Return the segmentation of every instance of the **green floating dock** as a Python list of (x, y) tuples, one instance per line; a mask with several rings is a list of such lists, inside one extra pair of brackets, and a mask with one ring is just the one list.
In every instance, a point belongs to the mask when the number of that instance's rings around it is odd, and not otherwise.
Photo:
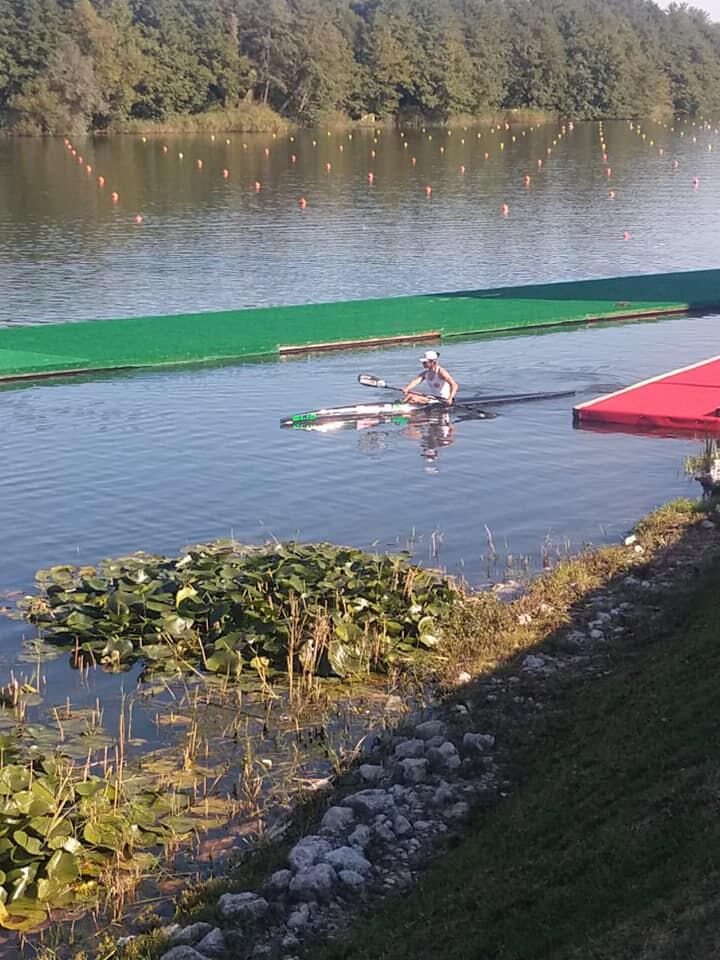
[(565, 324), (711, 310), (720, 306), (720, 270), (711, 270), (499, 288), (430, 295), (179, 315), (17, 326), (0, 329), (0, 382), (127, 369), (228, 361), (397, 342), (441, 339)]

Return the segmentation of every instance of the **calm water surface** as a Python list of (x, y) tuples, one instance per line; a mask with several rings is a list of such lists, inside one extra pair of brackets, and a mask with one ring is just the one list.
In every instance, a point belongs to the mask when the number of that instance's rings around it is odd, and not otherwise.
[[(73, 161), (61, 141), (0, 141), (0, 323), (47, 322), (457, 289), (494, 284), (717, 266), (717, 224), (720, 211), (714, 129), (645, 125), (645, 140), (623, 122), (604, 125), (609, 161), (602, 162), (598, 125), (580, 124), (552, 147), (560, 128), (460, 131), (408, 132), (408, 148), (397, 131), (342, 133), (301, 133), (295, 139), (234, 135), (229, 138), (98, 139), (76, 144), (94, 173)], [(432, 436), (396, 425), (326, 435), (279, 430), (281, 415), (378, 396), (355, 382), (363, 369), (402, 383), (416, 371), (418, 348), (405, 347), (279, 362), (156, 372), (9, 389), (0, 392), (3, 459), (0, 471), (0, 590), (31, 588), (35, 569), (57, 563), (86, 563), (136, 550), (177, 552), (185, 544), (228, 535), (255, 543), (271, 537), (328, 540), (383, 550), (410, 545), (418, 561), (439, 563), (477, 583), (502, 575), (507, 554), (537, 567), (544, 552), (616, 540), (641, 514), (673, 495), (698, 491), (683, 475), (683, 458), (699, 446), (690, 441), (573, 431), (570, 399), (505, 408), (495, 421), (461, 421), (450, 436)], [(710, 316), (454, 343), (442, 349), (443, 360), (466, 391), (577, 389), (579, 400), (718, 352), (718, 317)], [(64, 678), (62, 682), (80, 699), (118, 688), (118, 678)], [(4, 674), (14, 664), (21, 627), (0, 619), (0, 647)], [(500, 565), (489, 563), (488, 529), (500, 555)], [(94, 182), (100, 171), (107, 179), (103, 191)]]

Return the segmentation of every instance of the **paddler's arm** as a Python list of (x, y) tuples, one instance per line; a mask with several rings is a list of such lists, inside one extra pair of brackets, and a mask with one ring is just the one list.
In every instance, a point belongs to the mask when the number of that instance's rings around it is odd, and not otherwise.
[(406, 384), (403, 388), (404, 398), (406, 402), (409, 399), (415, 387), (420, 385), (424, 380), (424, 374), (419, 374)]
[(449, 406), (453, 403), (458, 390), (458, 384), (450, 374), (442, 367), (438, 366), (438, 373), (442, 379), (450, 385), (451, 392), (446, 402)]

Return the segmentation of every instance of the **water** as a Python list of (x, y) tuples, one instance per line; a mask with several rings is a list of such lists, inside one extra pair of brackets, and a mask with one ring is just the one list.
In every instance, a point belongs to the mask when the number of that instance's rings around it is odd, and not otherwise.
[[(0, 392), (3, 456), (0, 478), (0, 590), (30, 590), (36, 569), (58, 563), (88, 563), (139, 549), (175, 553), (185, 544), (227, 536), (255, 543), (271, 538), (339, 541), (370, 549), (410, 548), (420, 562), (438, 564), (478, 585), (527, 564), (538, 569), (545, 554), (616, 540), (640, 515), (673, 495), (698, 492), (681, 467), (697, 442), (573, 431), (571, 403), (717, 353), (717, 317), (707, 316), (462, 342), (442, 347), (442, 359), (466, 392), (577, 389), (577, 398), (504, 408), (496, 421), (458, 421), (452, 435), (432, 436), (396, 425), (324, 435), (279, 430), (278, 419), (296, 411), (380, 396), (355, 382), (363, 369), (402, 384), (416, 372), (419, 348), (406, 347), (273, 362), (127, 375), (11, 388)], [(718, 196), (713, 129), (648, 125), (645, 141), (624, 122), (604, 125), (613, 177), (607, 178), (596, 124), (579, 124), (546, 155), (559, 127), (505, 131), (408, 133), (408, 149), (396, 131), (371, 132), (298, 134), (296, 141), (247, 136), (157, 139), (113, 138), (76, 143), (94, 174), (72, 160), (61, 141), (0, 141), (0, 323), (45, 322), (446, 290), (499, 284), (716, 266)], [(79, 680), (62, 660), (51, 667), (63, 691), (88, 702), (119, 688), (118, 678)], [(0, 620), (0, 653), (5, 674), (14, 664), (23, 627)], [(491, 562), (488, 530), (500, 556)], [(102, 191), (93, 180), (100, 171), (107, 179)]]
[[(598, 124), (578, 124), (559, 141), (560, 125), (490, 131), (407, 131), (407, 150), (397, 130), (338, 132), (301, 132), (295, 138), (235, 134), (225, 137), (95, 138), (75, 142), (92, 173), (73, 160), (61, 140), (0, 140), (0, 323), (35, 322), (172, 313), (261, 305), (433, 292), (505, 284), (714, 267), (719, 206), (715, 129), (683, 123), (673, 132), (659, 124), (644, 124), (645, 139), (623, 121), (604, 124), (609, 161), (603, 162)], [(97, 173), (107, 178), (103, 189), (95, 183)], [(500, 214), (503, 202), (511, 206), (507, 219)], [(309, 201), (304, 211), (297, 204), (302, 195)], [(432, 185), (432, 198), (425, 198), (424, 185)], [(529, 189), (522, 184), (526, 173), (533, 178)], [(118, 191), (119, 203), (112, 205), (110, 192)]]

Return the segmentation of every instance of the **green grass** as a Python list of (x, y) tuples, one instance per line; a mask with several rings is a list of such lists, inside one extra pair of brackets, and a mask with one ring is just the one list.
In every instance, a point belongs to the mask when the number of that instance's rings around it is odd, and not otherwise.
[(519, 779), (512, 797), (475, 819), (470, 836), (438, 861), (414, 891), (373, 910), (329, 948), (313, 947), (305, 955), (316, 960), (400, 960), (439, 956), (449, 960), (562, 960), (569, 958), (627, 960), (717, 957), (720, 949), (720, 565), (716, 562), (691, 594), (680, 602), (669, 600), (661, 631), (649, 623), (613, 653), (613, 673), (601, 679), (567, 679), (552, 689), (540, 722), (505, 734)]

